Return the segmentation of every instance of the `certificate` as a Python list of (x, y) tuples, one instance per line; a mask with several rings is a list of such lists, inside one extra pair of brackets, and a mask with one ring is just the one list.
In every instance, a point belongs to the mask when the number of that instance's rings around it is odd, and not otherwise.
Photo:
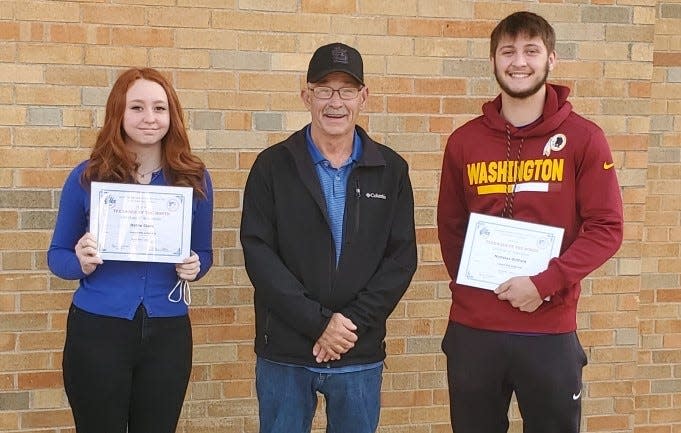
[(103, 260), (140, 261), (178, 263), (190, 255), (192, 204), (193, 189), (189, 187), (162, 186), (97, 182), (91, 182), (90, 232), (96, 237), (98, 254)]
[(456, 281), (459, 284), (490, 290), (496, 289), (498, 285), (512, 277), (519, 276), (532, 276), (546, 269), (550, 260), (559, 255), (564, 231), (562, 228), (485, 215), (477, 213), (471, 213), (466, 233), (461, 261)]

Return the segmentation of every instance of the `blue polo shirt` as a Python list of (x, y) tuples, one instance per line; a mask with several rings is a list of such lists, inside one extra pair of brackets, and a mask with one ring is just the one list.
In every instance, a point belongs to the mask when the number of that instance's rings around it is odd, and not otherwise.
[(322, 154), (313, 141), (311, 135), (310, 126), (306, 130), (307, 147), (314, 163), (325, 199), (327, 210), (331, 225), (331, 230), (334, 241), (335, 247), (336, 264), (338, 264), (342, 248), (344, 212), (348, 179), (352, 170), (362, 154), (362, 144), (358, 134), (355, 131), (354, 138), (353, 149), (349, 158), (338, 168), (334, 168), (331, 164)]

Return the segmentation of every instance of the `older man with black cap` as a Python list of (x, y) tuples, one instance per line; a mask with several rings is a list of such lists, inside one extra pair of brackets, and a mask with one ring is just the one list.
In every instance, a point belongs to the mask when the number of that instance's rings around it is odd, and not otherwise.
[(341, 43), (333, 43), (316, 49), (309, 64), (306, 87), (301, 91), (301, 98), (311, 114), (311, 122), (285, 140), (261, 152), (254, 163), (245, 187), (241, 231), (246, 270), (255, 289), (256, 335), (256, 386), (258, 395), (261, 433), (299, 433), (310, 432), (319, 392), (326, 398), (327, 433), (375, 433), (379, 421), (382, 369), (385, 352), (386, 321), (407, 288), (416, 269), (416, 248), (412, 190), (406, 162), (396, 152), (372, 140), (356, 121), (366, 103), (369, 89), (364, 85), (363, 62), (358, 50)]

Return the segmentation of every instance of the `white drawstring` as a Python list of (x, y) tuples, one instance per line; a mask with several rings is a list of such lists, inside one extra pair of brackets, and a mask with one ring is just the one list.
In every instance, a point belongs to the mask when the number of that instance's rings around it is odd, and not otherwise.
[[(191, 303), (191, 293), (189, 284), (187, 280), (179, 279), (175, 285), (168, 295), (168, 300), (174, 303), (178, 303), (182, 300), (188, 307)], [(174, 293), (179, 287), (178, 296), (175, 300), (173, 297)]]

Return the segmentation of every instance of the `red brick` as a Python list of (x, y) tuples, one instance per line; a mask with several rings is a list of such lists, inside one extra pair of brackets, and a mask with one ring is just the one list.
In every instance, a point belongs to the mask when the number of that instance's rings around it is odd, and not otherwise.
[(672, 53), (658, 52), (654, 52), (653, 57), (653, 66), (681, 66), (681, 53)]
[(59, 388), (63, 387), (62, 373), (58, 370), (53, 372), (18, 373), (18, 389), (38, 389)]
[(355, 0), (302, 0), (302, 12), (307, 13), (343, 14), (348, 14), (353, 15), (356, 11), (356, 4)]
[(443, 32), (443, 36), (448, 37), (477, 38), (488, 38), (496, 24), (496, 23), (483, 21), (479, 22), (470, 20), (466, 21), (450, 21), (446, 22)]

